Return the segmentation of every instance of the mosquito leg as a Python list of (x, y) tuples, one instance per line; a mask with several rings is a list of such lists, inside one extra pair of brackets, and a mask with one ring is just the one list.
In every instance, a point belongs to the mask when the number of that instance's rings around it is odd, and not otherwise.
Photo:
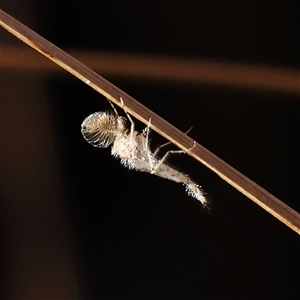
[(163, 144), (159, 146), (158, 146), (153, 155), (155, 158), (156, 156), (161, 149), (166, 146), (172, 143), (170, 142), (166, 142), (168, 143)]
[(145, 144), (148, 149), (149, 147), (149, 137), (150, 129), (151, 121), (151, 117), (148, 122), (148, 124), (143, 131), (143, 135), (145, 136)]
[(131, 118), (131, 117), (127, 111), (125, 107), (124, 102), (122, 97), (120, 97), (120, 101), (123, 109), (127, 117), (131, 124), (130, 134), (130, 138), (132, 142), (134, 138), (135, 125), (132, 119)]
[(113, 101), (111, 101), (108, 99), (107, 99), (111, 106), (113, 110), (117, 117), (119, 117), (119, 115), (115, 107), (112, 102)]
[(159, 160), (158, 164), (153, 168), (151, 174), (156, 173), (156, 172), (163, 163), (164, 165), (164, 163), (171, 154), (180, 154), (185, 152), (182, 150), (171, 150), (167, 152), (166, 153), (161, 160)]
[(150, 169), (152, 170), (154, 169), (152, 155), (151, 157), (151, 152), (149, 142), (149, 137), (151, 121), (151, 117), (148, 122), (148, 123), (147, 127), (143, 130), (143, 134), (145, 135), (145, 149), (147, 153), (148, 161), (149, 161)]
[[(156, 156), (161, 149), (166, 146), (172, 143), (170, 142), (166, 142), (168, 143), (163, 144), (159, 146), (158, 146), (153, 155), (155, 158)], [(185, 134), (188, 134), (191, 130), (193, 127), (191, 127), (187, 132), (186, 130)], [(189, 149), (190, 150), (193, 148)]]
[[(192, 130), (193, 126), (189, 128), (185, 133), (186, 134), (187, 134)], [(193, 145), (193, 147), (194, 147), (194, 146)]]
[[(182, 150), (171, 150), (167, 152), (166, 153), (154, 168), (153, 170), (152, 168), (152, 174), (156, 172), (163, 163), (164, 165), (164, 163), (171, 154), (181, 154), (186, 152)], [(188, 151), (192, 150), (196, 145), (196, 144), (195, 140), (194, 143), (192, 147), (188, 149)]]

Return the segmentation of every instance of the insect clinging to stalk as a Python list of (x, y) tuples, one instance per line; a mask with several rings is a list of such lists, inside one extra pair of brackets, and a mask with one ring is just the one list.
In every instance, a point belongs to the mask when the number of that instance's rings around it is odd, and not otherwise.
[(125, 126), (127, 119), (119, 115), (115, 108), (111, 103), (114, 113), (101, 112), (97, 112), (90, 115), (84, 120), (81, 126), (81, 131), (84, 138), (92, 145), (99, 148), (105, 148), (112, 144), (111, 154), (120, 160), (121, 164), (127, 168), (156, 175), (179, 183), (183, 183), (186, 188), (187, 193), (201, 202), (204, 207), (207, 208), (207, 201), (200, 186), (191, 180), (189, 176), (174, 169), (166, 163), (168, 156), (173, 153), (185, 153), (181, 150), (172, 150), (167, 152), (161, 159), (157, 157), (158, 152), (167, 144), (158, 147), (156, 151), (152, 153), (149, 142), (150, 120), (148, 126), (141, 132), (135, 131), (135, 125), (129, 114), (125, 109), (122, 97), (121, 100), (122, 106), (131, 125), (129, 132)]

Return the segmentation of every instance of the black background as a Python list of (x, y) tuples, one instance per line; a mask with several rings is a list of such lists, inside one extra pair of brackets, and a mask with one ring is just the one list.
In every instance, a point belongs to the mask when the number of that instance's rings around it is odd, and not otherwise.
[[(293, 299), (299, 298), (299, 262), (300, 244), (298, 235), (222, 180), (214, 173), (187, 156), (172, 156), (170, 163), (191, 176), (207, 193), (212, 209), (211, 214), (205, 214), (196, 200), (188, 196), (180, 185), (154, 176), (125, 169), (110, 154), (110, 149), (96, 149), (87, 144), (80, 134), (80, 124), (89, 113), (111, 109), (106, 99), (75, 78), (64, 76), (47, 77), (47, 88), (52, 100), (51, 105), (67, 193), (67, 203), (75, 241), (75, 251), (84, 295), (86, 299)], [(74, 48), (98, 51), (188, 58), (299, 69), (299, 11), (297, 1), (94, 1), (36, 1), (37, 27), (40, 34), (62, 48)], [(199, 85), (176, 84), (141, 80), (134, 81), (100, 74), (183, 131), (193, 126), (190, 136), (294, 209), (300, 212), (299, 171), (299, 120), (300, 114), (299, 95)], [(154, 132), (152, 136), (153, 147), (165, 141)], [(137, 127), (141, 129), (145, 126), (137, 122)]]

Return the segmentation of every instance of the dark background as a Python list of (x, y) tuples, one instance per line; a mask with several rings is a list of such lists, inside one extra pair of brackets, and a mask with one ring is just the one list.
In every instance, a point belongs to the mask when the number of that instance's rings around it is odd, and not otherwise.
[[(84, 118), (95, 111), (109, 110), (110, 106), (104, 97), (69, 75), (44, 76), (46, 92), (49, 99), (49, 111), (62, 179), (63, 198), (70, 234), (75, 267), (82, 297), (88, 299), (293, 299), (299, 298), (299, 262), (300, 244), (298, 235), (222, 180), (214, 173), (187, 156), (173, 156), (170, 160), (172, 165), (190, 175), (207, 193), (212, 209), (211, 214), (206, 214), (196, 200), (188, 196), (180, 185), (154, 176), (125, 169), (110, 154), (110, 149), (95, 149), (85, 142), (80, 133), (80, 125)], [(94, 1), (33, 1), (36, 31), (60, 47), (109, 52), (190, 58), (202, 60), (271, 66), (299, 70), (299, 2), (294, 1)], [(191, 137), (294, 209), (300, 211), (299, 167), (300, 115), (299, 95), (212, 86), (133, 80), (100, 74), (183, 131), (193, 126)], [(165, 141), (153, 132), (151, 141), (154, 146)], [(17, 9), (11, 8), (8, 12), (17, 18)], [(145, 126), (137, 122), (138, 129)]]

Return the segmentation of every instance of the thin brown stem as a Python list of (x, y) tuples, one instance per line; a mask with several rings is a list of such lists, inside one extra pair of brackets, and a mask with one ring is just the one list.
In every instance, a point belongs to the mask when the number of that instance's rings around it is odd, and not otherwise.
[(120, 99), (124, 100), (125, 109), (136, 118), (147, 125), (151, 117), (151, 128), (157, 132), (184, 151), (209, 168), (227, 182), (260, 206), (293, 230), (300, 234), (300, 215), (298, 213), (251, 180), (236, 170), (212, 153), (198, 143), (193, 148), (194, 142), (192, 139), (130, 96), (100, 76), (68, 54), (39, 35), (6, 13), (0, 10), (0, 25), (21, 40), (87, 84), (94, 89), (119, 106), (122, 106)]

